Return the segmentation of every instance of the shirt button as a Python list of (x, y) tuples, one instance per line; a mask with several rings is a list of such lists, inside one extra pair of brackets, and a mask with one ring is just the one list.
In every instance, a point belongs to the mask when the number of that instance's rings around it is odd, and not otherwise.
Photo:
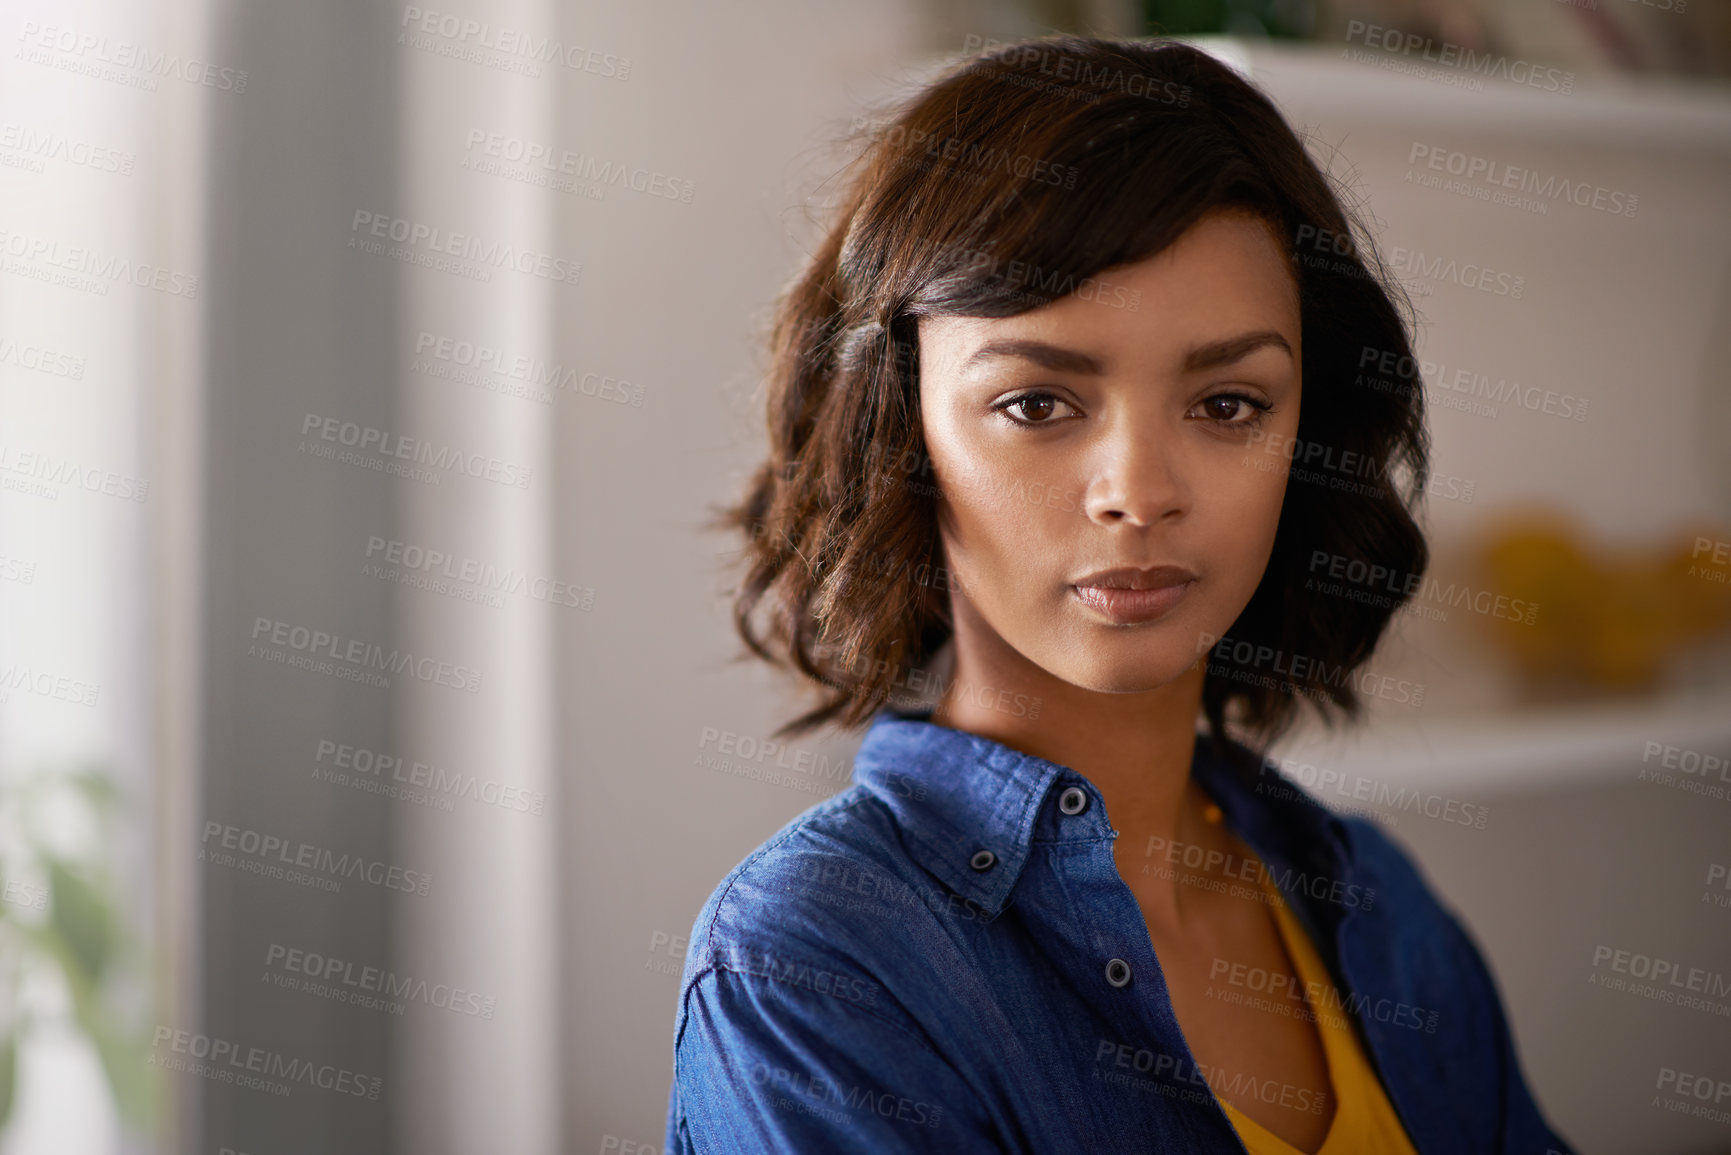
[(1128, 963), (1120, 958), (1113, 958), (1106, 963), (1105, 973), (1107, 980), (1113, 987), (1120, 988), (1127, 986), (1131, 980), (1131, 969)]
[(1079, 787), (1073, 786), (1062, 791), (1059, 802), (1059, 808), (1064, 815), (1074, 816), (1080, 814), (1087, 808), (1089, 799), (1087, 793)]
[(983, 849), (976, 852), (970, 860), (970, 866), (976, 871), (984, 871), (989, 869), (996, 863), (996, 856), (991, 850)]

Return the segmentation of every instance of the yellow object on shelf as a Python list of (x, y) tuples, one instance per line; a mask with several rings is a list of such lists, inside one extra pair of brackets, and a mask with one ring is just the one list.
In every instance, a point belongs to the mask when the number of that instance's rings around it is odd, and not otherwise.
[(1601, 550), (1584, 543), (1575, 526), (1561, 515), (1538, 513), (1507, 519), (1482, 537), (1473, 561), (1489, 590), (1538, 606), (1532, 623), (1493, 617), (1484, 618), (1492, 638), (1530, 681), (1580, 681), (1603, 689), (1628, 691), (1652, 686), (1675, 650), (1724, 628), (1731, 620), (1731, 529), (1693, 526), (1658, 549)]

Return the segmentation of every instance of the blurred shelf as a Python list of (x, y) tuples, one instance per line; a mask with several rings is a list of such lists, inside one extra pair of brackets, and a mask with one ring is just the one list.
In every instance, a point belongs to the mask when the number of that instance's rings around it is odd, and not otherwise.
[[(1608, 700), (1522, 711), (1442, 715), (1405, 722), (1385, 713), (1373, 716), (1357, 729), (1331, 735), (1318, 728), (1298, 732), (1275, 746), (1274, 758), (1370, 779), (1394, 789), (1405, 787), (1483, 794), (1548, 790), (1635, 782), (1649, 741), (1731, 760), (1731, 686), (1716, 686), (1644, 700)], [(1731, 801), (1702, 800), (1707, 804), (1726, 806), (1731, 818)]]
[(1310, 115), (1337, 108), (1357, 123), (1376, 122), (1404, 128), (1484, 130), (1520, 135), (1538, 134), (1550, 141), (1637, 140), (1652, 146), (1731, 149), (1731, 87), (1721, 82), (1665, 76), (1634, 79), (1607, 72), (1576, 73), (1569, 93), (1547, 92), (1535, 86), (1486, 77), (1480, 91), (1393, 71), (1393, 66), (1420, 65), (1440, 76), (1465, 80), (1475, 76), (1470, 70), (1384, 52), (1387, 66), (1343, 57), (1343, 48), (1370, 52), (1362, 46), (1244, 40), (1231, 37), (1192, 37), (1190, 42), (1238, 70), (1282, 102)]

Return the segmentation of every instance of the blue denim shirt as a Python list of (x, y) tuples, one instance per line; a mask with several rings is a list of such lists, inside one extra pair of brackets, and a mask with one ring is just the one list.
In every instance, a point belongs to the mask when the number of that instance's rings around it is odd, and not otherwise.
[[(692, 928), (677, 1010), (666, 1144), (670, 1152), (941, 1153), (1192, 1152), (1243, 1154), (1244, 1148), (1185, 1045), (1138, 902), (1116, 868), (1105, 804), (1091, 781), (1073, 770), (915, 715), (880, 711), (856, 755), (851, 786), (797, 816), (731, 871), (708, 898)], [(1336, 816), (1240, 744), (1218, 746), (1199, 733), (1192, 772), (1232, 829), (1258, 856), (1324, 959), (1372, 1065), (1419, 1155), (1544, 1155), (1571, 1150), (1543, 1118), (1523, 1078), (1497, 989), (1477, 947), (1403, 854), (1372, 822)]]

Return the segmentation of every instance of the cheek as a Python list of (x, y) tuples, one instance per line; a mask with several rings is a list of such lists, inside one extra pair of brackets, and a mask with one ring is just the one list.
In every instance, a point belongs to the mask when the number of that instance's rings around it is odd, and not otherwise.
[(1018, 569), (1025, 570), (1053, 545), (1055, 526), (1050, 520), (1055, 514), (1037, 503), (1026, 486), (986, 489), (982, 483), (971, 489), (949, 490), (956, 547), (972, 568), (1000, 573)]
[(1007, 606), (1043, 596), (1052, 583), (1040, 580), (1046, 570), (1063, 571), (1069, 545), (1082, 530), (1080, 498), (1073, 487), (1065, 487), (1058, 479), (1014, 471), (943, 468), (940, 485), (947, 499), (940, 504), (939, 522), (957, 583), (978, 604)]
[(1283, 456), (1251, 453), (1232, 460), (1232, 466), (1210, 479), (1196, 511), (1199, 520), (1215, 528), (1212, 535), (1219, 550), (1237, 561), (1256, 563), (1258, 572), (1272, 550), (1288, 487), (1290, 462)]

